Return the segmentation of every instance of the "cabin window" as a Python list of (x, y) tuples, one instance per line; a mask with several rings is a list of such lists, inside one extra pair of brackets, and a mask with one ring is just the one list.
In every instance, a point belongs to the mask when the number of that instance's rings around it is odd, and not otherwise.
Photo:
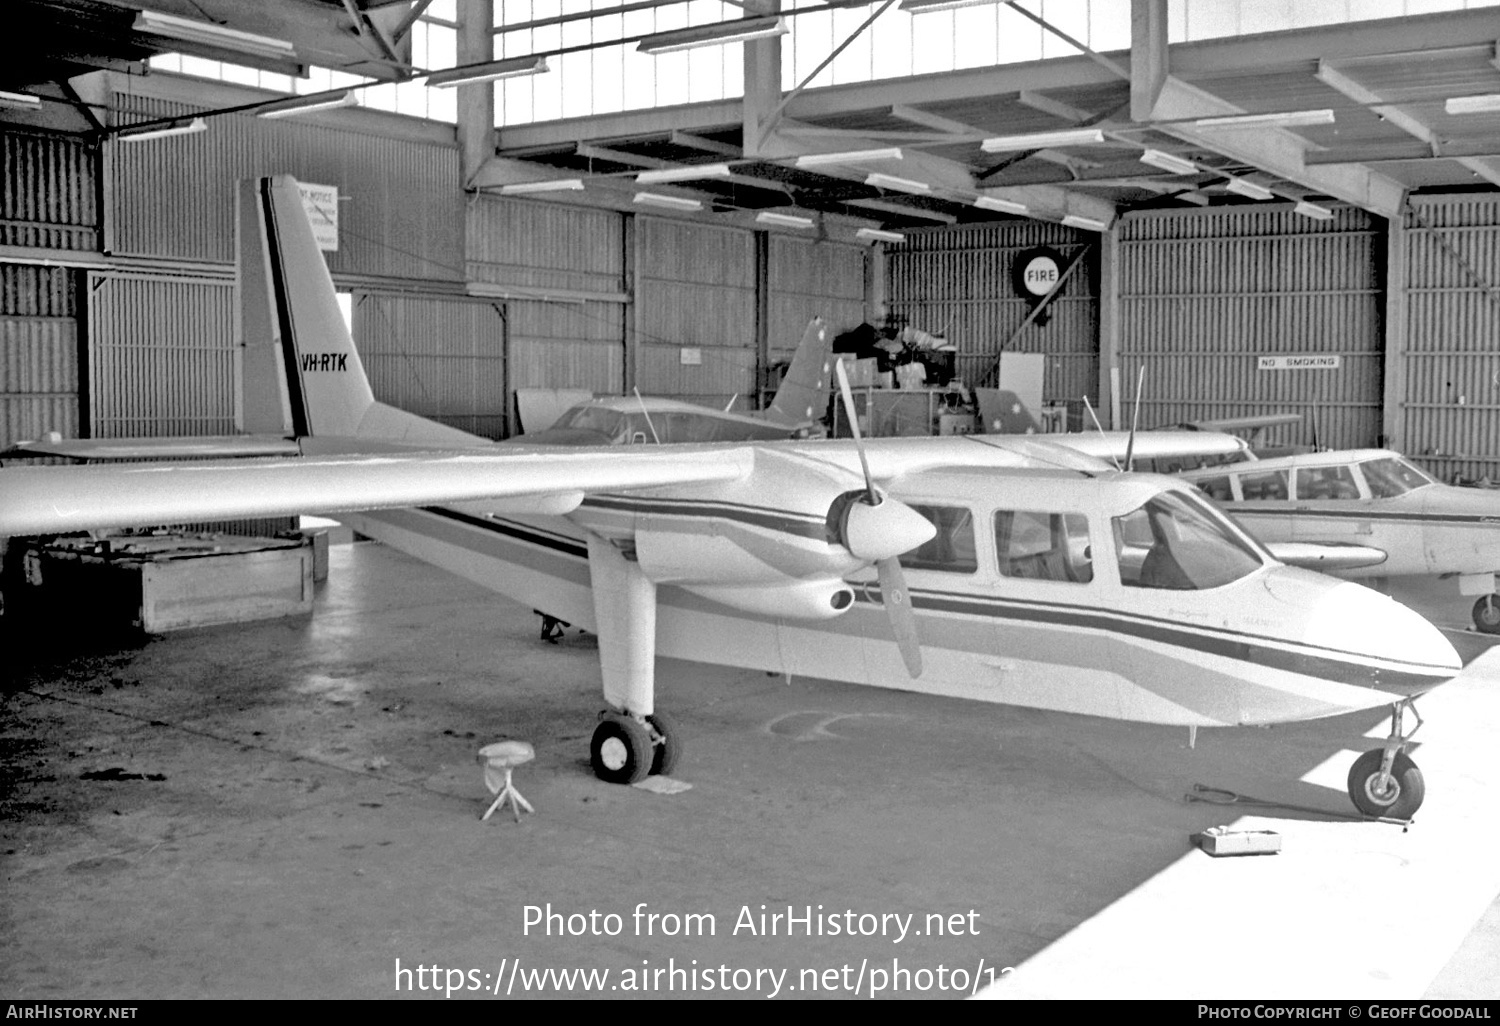
[(931, 522), (938, 532), (931, 540), (898, 558), (904, 568), (971, 574), (977, 571), (977, 554), (972, 513), (968, 508), (913, 504), (911, 508)]
[(1162, 492), (1137, 509), (1112, 521), (1121, 581), (1125, 586), (1172, 590), (1202, 590), (1218, 587), (1242, 578), (1263, 564), (1253, 545), (1216, 509), (1193, 493)]
[(624, 417), (617, 411), (601, 406), (582, 405), (573, 408), (557, 420), (553, 427), (565, 429), (576, 429), (594, 431), (611, 440), (617, 439), (621, 435), (624, 425)]
[(1373, 498), (1391, 498), (1434, 482), (1432, 478), (1405, 460), (1393, 457), (1386, 457), (1365, 461), (1360, 465)]
[(1296, 493), (1299, 500), (1356, 499), (1360, 497), (1350, 466), (1338, 466), (1297, 468), (1296, 473)]
[(1193, 482), (1199, 490), (1212, 500), (1224, 502), (1232, 501), (1232, 491), (1229, 476), (1218, 476), (1216, 477), (1203, 478)]
[(1242, 499), (1246, 501), (1285, 500), (1289, 497), (1288, 488), (1288, 476), (1286, 471), (1261, 471), (1242, 473), (1239, 477)]
[(1082, 583), (1093, 580), (1092, 556), (1087, 517), (1076, 513), (1063, 514), (1033, 511), (999, 511), (993, 516), (999, 571), (1004, 577)]

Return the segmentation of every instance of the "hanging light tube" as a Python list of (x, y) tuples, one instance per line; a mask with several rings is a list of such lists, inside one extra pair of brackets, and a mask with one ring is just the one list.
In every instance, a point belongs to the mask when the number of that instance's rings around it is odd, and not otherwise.
[(1056, 147), (1096, 144), (1104, 142), (1104, 134), (1100, 129), (1085, 128), (1038, 133), (991, 137), (982, 141), (981, 148), (986, 153), (1044, 149)]
[(694, 166), (659, 169), (640, 172), (636, 177), (636, 183), (644, 185), (714, 178), (723, 178), (732, 175), (728, 163), (713, 163)]
[(272, 59), (295, 60), (296, 52), (292, 43), (282, 39), (245, 32), (208, 22), (174, 16), (148, 10), (140, 10), (137, 14), (132, 26), (134, 32), (190, 42)]
[(859, 228), (856, 233), (857, 238), (873, 242), (878, 241), (896, 243), (905, 242), (905, 234), (881, 229), (867, 228)]
[(755, 216), (758, 223), (779, 225), (788, 227), (807, 228), (812, 227), (816, 221), (811, 217), (800, 215), (789, 214), (772, 211), (761, 211)]
[(569, 179), (552, 179), (508, 184), (501, 187), (499, 191), (504, 195), (518, 195), (558, 191), (580, 191), (584, 189), (583, 180), (576, 178)]
[(114, 136), (118, 141), (132, 143), (205, 131), (207, 127), (206, 121), (200, 117), (177, 119), (171, 122), (133, 130), (128, 127), (121, 129)]
[(424, 84), (433, 88), (450, 88), (468, 84), (476, 84), (501, 79), (544, 73), (550, 71), (546, 59), (541, 56), (523, 56), (441, 71), (428, 75)]
[(356, 107), (360, 105), (357, 98), (352, 90), (346, 90), (334, 95), (318, 94), (278, 102), (261, 108), (256, 111), (256, 117), (271, 119), (299, 116), (310, 113), (346, 107)]
[(1184, 175), (1197, 173), (1199, 169), (1193, 162), (1179, 156), (1153, 149), (1145, 149), (1140, 158), (1140, 162), (1156, 167), (1174, 174)]
[(786, 34), (788, 30), (783, 17), (767, 16), (692, 27), (655, 34), (640, 40), (637, 49), (641, 52), (655, 55), (704, 46), (743, 42)]
[(928, 183), (875, 172), (868, 175), (865, 179), (865, 184), (874, 187), (918, 194), (926, 194), (931, 192), (931, 187)]
[(1029, 214), (1029, 207), (1024, 204), (982, 195), (973, 200), (973, 206), (977, 208), (1019, 215)]
[(634, 203), (653, 205), (686, 211), (701, 210), (703, 205), (701, 201), (689, 198), (649, 192), (637, 192), (634, 197)]

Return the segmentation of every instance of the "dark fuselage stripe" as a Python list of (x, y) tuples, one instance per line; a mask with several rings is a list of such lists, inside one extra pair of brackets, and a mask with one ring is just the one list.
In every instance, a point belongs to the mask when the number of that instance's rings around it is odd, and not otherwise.
[(1290, 505), (1270, 509), (1258, 503), (1226, 503), (1222, 508), (1235, 515), (1246, 516), (1294, 516), (1299, 519), (1370, 520), (1390, 522), (1409, 521), (1415, 523), (1448, 523), (1470, 525), (1500, 526), (1500, 516), (1473, 514), (1455, 514), (1408, 512), (1380, 512), (1365, 510), (1325, 510)]
[(827, 520), (807, 515), (800, 516), (772, 512), (756, 507), (715, 502), (694, 502), (690, 500), (656, 500), (593, 495), (583, 500), (582, 507), (629, 514), (723, 519), (782, 533), (819, 540), (828, 540)]
[[(1234, 631), (1189, 632), (1160, 619), (1101, 613), (1090, 607), (1083, 608), (1057, 603), (1043, 603), (1004, 599), (985, 599), (945, 592), (913, 591), (910, 599), (915, 610), (982, 617), (986, 619), (1088, 629), (1164, 644), (1179, 648), (1340, 683), (1402, 694), (1429, 687), (1454, 675), (1445, 668), (1433, 667), (1425, 671), (1379, 668), (1329, 655), (1301, 652), (1279, 646), (1297, 643)], [(587, 560), (586, 546), (568, 542), (516, 522), (476, 517), (439, 507), (424, 507), (426, 512), (518, 540)], [(880, 605), (878, 587), (855, 587), (860, 601)]]

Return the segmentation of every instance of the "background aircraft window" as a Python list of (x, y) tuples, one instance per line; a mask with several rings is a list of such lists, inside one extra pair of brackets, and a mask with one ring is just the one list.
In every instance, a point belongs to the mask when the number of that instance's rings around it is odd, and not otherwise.
[(912, 504), (912, 508), (931, 522), (937, 530), (935, 537), (917, 548), (899, 557), (899, 561), (904, 568), (935, 570), (958, 573), (973, 573), (977, 571), (977, 559), (972, 512), (967, 508)]
[(1331, 467), (1299, 468), (1296, 472), (1296, 492), (1298, 499), (1356, 499), (1360, 496), (1349, 466), (1333, 466)]
[(595, 431), (612, 440), (621, 435), (624, 424), (624, 417), (618, 411), (598, 406), (577, 406), (566, 412), (553, 427), (580, 429)]
[(1225, 517), (1193, 493), (1162, 492), (1137, 510), (1112, 521), (1122, 583), (1128, 586), (1174, 590), (1200, 590), (1218, 587), (1244, 577), (1263, 564), (1253, 547), (1242, 538)]
[(1232, 493), (1229, 476), (1214, 477), (1199, 479), (1194, 483), (1198, 489), (1211, 499), (1218, 501), (1232, 501)]
[(654, 442), (659, 436), (662, 430), (662, 426), (657, 424), (653, 418), (649, 423), (646, 414), (641, 410), (624, 415), (626, 435), (625, 440), (630, 443), (638, 444)]
[(1428, 475), (1406, 461), (1393, 456), (1365, 461), (1360, 464), (1373, 498), (1390, 498), (1434, 482)]
[(1093, 580), (1092, 555), (1086, 515), (1078, 514), (1063, 514), (1029, 511), (998, 511), (993, 518), (1000, 574), (1007, 577), (1085, 583)]
[(1239, 476), (1242, 498), (1246, 501), (1271, 500), (1284, 500), (1288, 498), (1288, 480), (1286, 471), (1264, 471), (1260, 472), (1247, 472)]

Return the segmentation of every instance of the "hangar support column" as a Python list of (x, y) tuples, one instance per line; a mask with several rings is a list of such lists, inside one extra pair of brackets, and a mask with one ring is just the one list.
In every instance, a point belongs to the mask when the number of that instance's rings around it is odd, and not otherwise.
[(1384, 273), (1383, 342), (1383, 383), (1380, 445), (1399, 449), (1404, 443), (1405, 397), (1408, 393), (1406, 356), (1407, 344), (1407, 291), (1406, 256), (1407, 234), (1404, 208), (1397, 216), (1386, 219)]
[[(467, 188), (474, 180), (486, 162), (495, 156), (494, 104), (494, 82), (457, 86), (457, 134), (462, 157), (463, 184)], [(493, 59), (493, 0), (466, 0), (458, 6), (457, 63), (463, 65), (486, 62)]]

